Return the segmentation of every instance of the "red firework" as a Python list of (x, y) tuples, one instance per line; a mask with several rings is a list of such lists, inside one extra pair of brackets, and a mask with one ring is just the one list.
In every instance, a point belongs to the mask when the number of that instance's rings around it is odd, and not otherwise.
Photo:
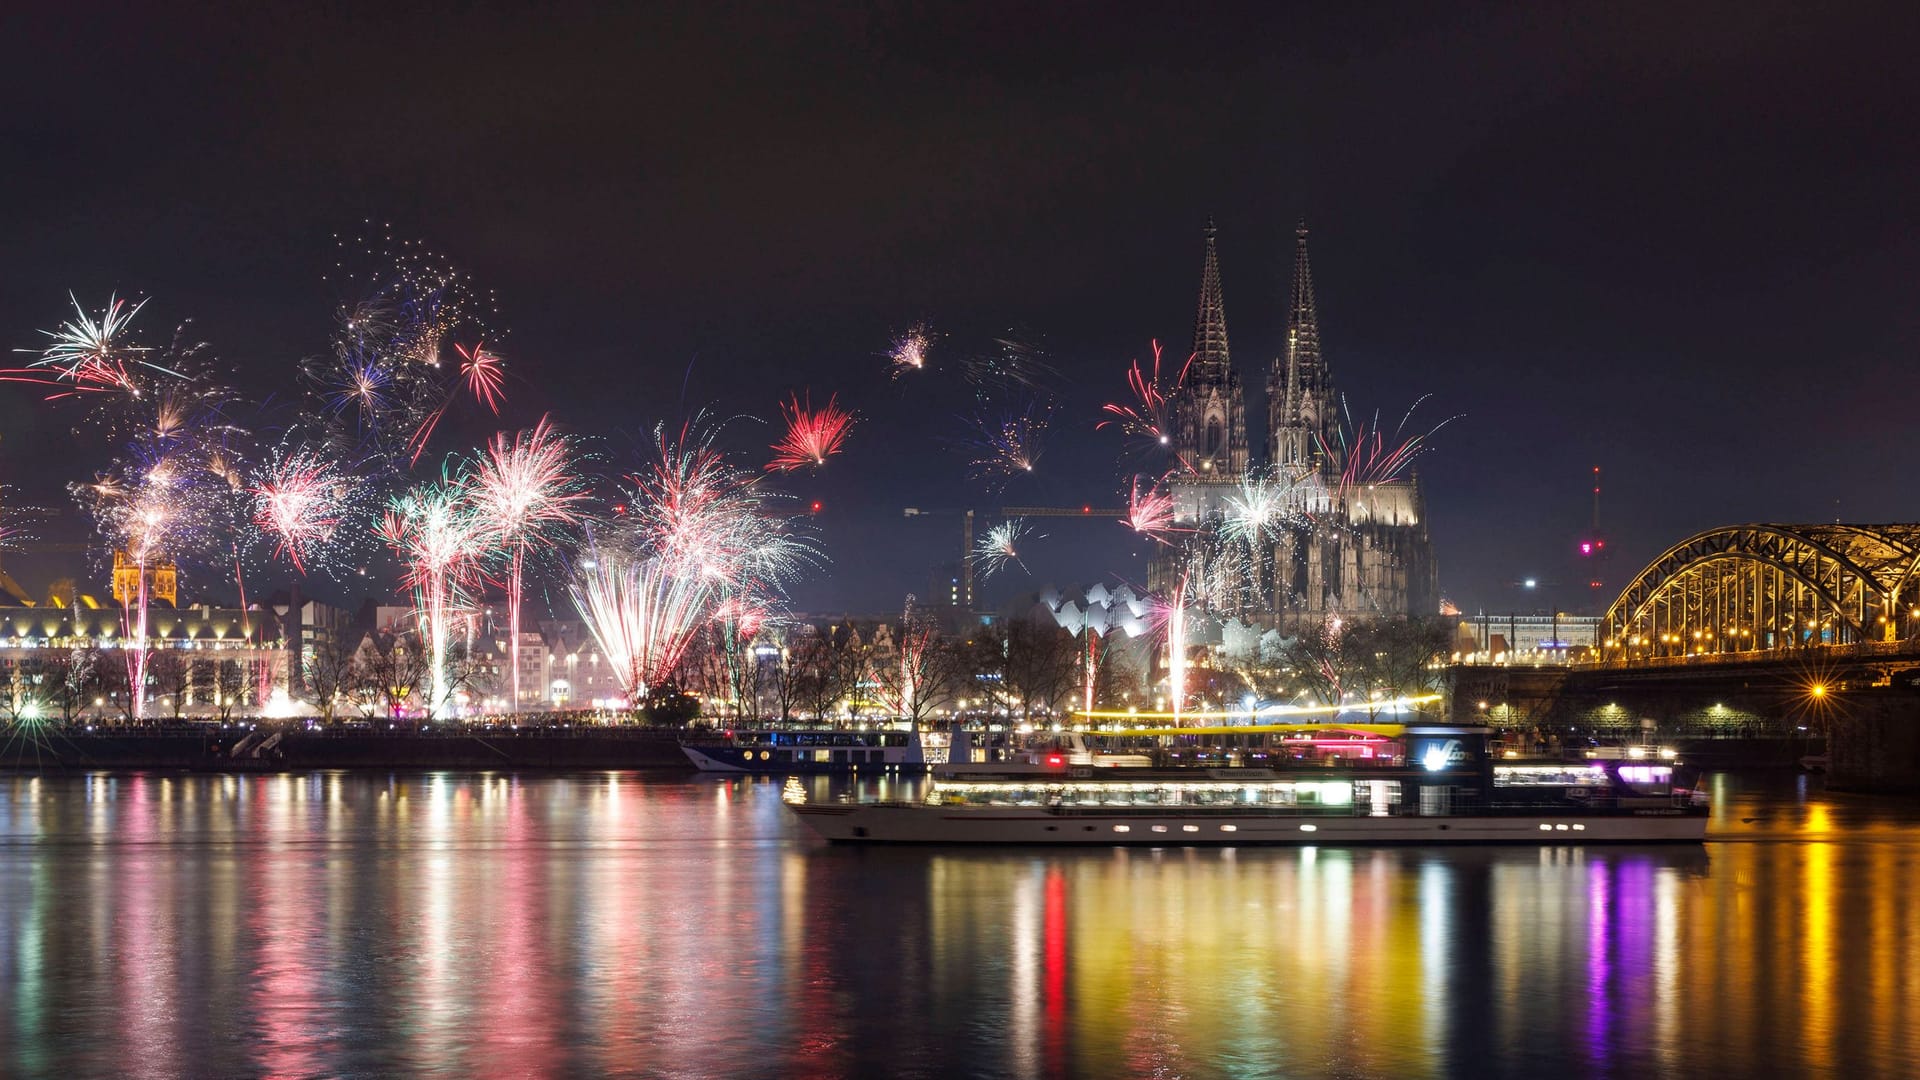
[(482, 343), (477, 343), (471, 351), (456, 344), (455, 348), (461, 358), (461, 373), (467, 387), (477, 401), (486, 404), (497, 416), (502, 395), (503, 373), (503, 362), (498, 355), (487, 351)]
[(1170, 493), (1157, 490), (1151, 485), (1143, 492), (1139, 486), (1138, 477), (1134, 477), (1129, 499), (1128, 516), (1124, 522), (1131, 529), (1162, 543), (1168, 543), (1164, 534), (1174, 531), (1174, 500)]
[[(1171, 422), (1169, 414), (1169, 399), (1172, 387), (1163, 387), (1161, 379), (1162, 348), (1157, 340), (1152, 342), (1153, 359), (1152, 374), (1148, 376), (1136, 359), (1128, 372), (1128, 382), (1135, 400), (1132, 404), (1109, 403), (1102, 407), (1111, 416), (1096, 425), (1096, 430), (1117, 423), (1127, 435), (1149, 441), (1155, 447), (1171, 446)], [(1177, 386), (1192, 361), (1191, 355), (1172, 385)]]
[(771, 446), (776, 455), (767, 465), (767, 470), (783, 472), (822, 466), (828, 457), (839, 452), (855, 419), (852, 414), (837, 407), (837, 394), (819, 411), (811, 410), (810, 397), (804, 402), (798, 395), (780, 406), (787, 428), (781, 440)]

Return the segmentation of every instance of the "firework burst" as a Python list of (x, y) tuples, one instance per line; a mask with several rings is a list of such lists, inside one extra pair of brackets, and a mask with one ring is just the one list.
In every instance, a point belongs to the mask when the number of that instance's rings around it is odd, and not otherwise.
[(1153, 364), (1150, 374), (1143, 370), (1138, 359), (1133, 362), (1127, 375), (1133, 401), (1107, 403), (1102, 410), (1109, 415), (1096, 425), (1097, 429), (1116, 424), (1126, 436), (1144, 443), (1143, 450), (1165, 452), (1172, 446), (1171, 399), (1175, 388), (1185, 376), (1186, 364), (1171, 382), (1163, 382), (1163, 356), (1160, 342), (1152, 341)]
[(934, 338), (931, 328), (923, 322), (912, 326), (897, 336), (890, 346), (887, 354), (892, 363), (893, 376), (897, 378), (909, 372), (923, 370), (927, 367), (928, 354)]
[(477, 342), (471, 351), (456, 344), (456, 351), (461, 358), (460, 372), (466, 387), (477, 402), (487, 405), (494, 415), (498, 416), (504, 378), (502, 360), (497, 354), (487, 350), (483, 344)]
[(492, 295), (480, 291), (446, 259), (413, 242), (396, 242), (387, 227), (369, 225), (361, 235), (335, 238), (339, 254), (329, 280), (349, 295), (339, 307), (331, 354), (304, 365), (305, 381), (325, 405), (335, 441), (398, 469), (416, 464), (444, 416), (465, 392), (497, 414), (502, 395), (503, 373), (498, 353), (477, 343), (471, 350), (455, 345), (456, 363), (448, 363), (442, 349), (459, 336), (487, 342), (500, 336), (485, 325), (494, 312)]
[(816, 547), (796, 534), (796, 522), (779, 510), (783, 498), (762, 488), (755, 477), (732, 464), (717, 446), (718, 429), (698, 416), (675, 431), (662, 425), (655, 429), (652, 466), (632, 476), (628, 502), (634, 527), (641, 532), (648, 547), (683, 572), (707, 576), (723, 583), (729, 594), (776, 596), (783, 592), (783, 583), (819, 560)]
[(438, 482), (419, 485), (392, 499), (376, 533), (401, 559), (405, 567), (404, 584), (414, 592), (416, 618), (428, 648), (429, 712), (436, 715), (450, 703), (453, 692), (447, 662), (454, 621), (479, 580), (486, 526), (474, 509), (466, 479), (443, 476)]
[(1050, 417), (1050, 409), (1036, 401), (1019, 410), (977, 413), (967, 421), (969, 434), (962, 444), (970, 452), (969, 475), (992, 489), (998, 489), (1011, 479), (1034, 471), (1044, 449), (1043, 439)]
[(714, 611), (714, 583), (706, 578), (679, 573), (663, 559), (601, 553), (589, 547), (595, 557), (580, 560), (570, 592), (578, 610), (631, 702), (638, 704), (650, 690), (665, 683), (678, 668), (697, 632), (706, 624)]
[(214, 377), (207, 344), (187, 338), (188, 324), (180, 324), (164, 348), (135, 343), (130, 324), (147, 302), (132, 304), (113, 296), (98, 317), (89, 314), (71, 295), (76, 317), (53, 331), (42, 331), (52, 342), (39, 353), (39, 359), (19, 368), (0, 369), (0, 380), (45, 387), (45, 400), (84, 399), (89, 405), (88, 421), (115, 443), (149, 433), (168, 434), (218, 413), (233, 399)]
[(769, 471), (788, 471), (823, 466), (828, 457), (839, 452), (855, 420), (854, 415), (837, 407), (837, 396), (831, 397), (827, 405), (816, 411), (811, 408), (810, 397), (804, 402), (797, 396), (780, 406), (786, 427), (784, 436), (772, 446), (775, 456), (766, 466)]
[(95, 527), (113, 551), (115, 596), (121, 603), (126, 642), (123, 646), (130, 686), (129, 713), (136, 722), (144, 717), (148, 614), (153, 571), (184, 555), (204, 549), (215, 536), (231, 535), (228, 511), (234, 473), (229, 460), (215, 442), (186, 437), (188, 432), (176, 432), (164, 437), (147, 432), (133, 442), (111, 468), (88, 483), (70, 485), (71, 494), (94, 519)]
[(1424, 432), (1409, 435), (1408, 430), (1414, 413), (1430, 394), (1415, 400), (1392, 434), (1384, 433), (1377, 410), (1368, 421), (1356, 425), (1343, 397), (1339, 424), (1334, 430), (1332, 440), (1320, 439), (1321, 452), (1341, 467), (1338, 485), (1340, 494), (1345, 497), (1365, 488), (1402, 479), (1416, 459), (1430, 449), (1426, 440), (1459, 416), (1449, 417)]
[(1302, 497), (1302, 486), (1285, 478), (1250, 471), (1242, 477), (1237, 487), (1224, 499), (1219, 527), (1225, 538), (1254, 546), (1271, 538), (1286, 524), (1305, 519), (1306, 504)]
[(285, 456), (261, 470), (251, 488), (253, 524), (276, 539), (275, 557), (286, 556), (298, 572), (305, 574), (307, 561), (315, 557), (335, 535), (348, 513), (348, 504), (359, 485), (330, 461), (303, 450)]
[(1024, 519), (1014, 518), (993, 527), (977, 542), (973, 555), (975, 563), (983, 580), (991, 577), (1011, 564), (1018, 566), (1024, 572), (1028, 571), (1019, 555), (1018, 547), (1029, 536), (1029, 527)]
[(1169, 544), (1168, 534), (1174, 530), (1174, 498), (1170, 492), (1157, 489), (1151, 482), (1143, 492), (1140, 483), (1140, 478), (1136, 476), (1133, 480), (1129, 496), (1128, 516), (1123, 522), (1131, 529), (1162, 544)]
[(128, 342), (130, 323), (148, 301), (130, 304), (114, 295), (98, 316), (90, 315), (72, 293), (68, 294), (76, 316), (52, 331), (41, 331), (51, 342), (34, 362), (5, 374), (9, 381), (35, 382), (55, 389), (48, 399), (84, 393), (116, 393), (138, 398), (146, 383), (139, 374), (173, 376), (178, 374), (148, 360), (151, 349)]
[(564, 532), (582, 524), (588, 495), (574, 467), (567, 440), (553, 431), (546, 416), (533, 428), (509, 439), (504, 433), (495, 436), (472, 474), (471, 494), (485, 536), (510, 551), (506, 583), (509, 618), (509, 658), (512, 675), (513, 708), (517, 710), (522, 699), (519, 672), (520, 625), (524, 561), (531, 548), (552, 548)]
[(587, 545), (576, 558), (572, 595), (577, 609), (620, 673), (630, 699), (635, 702), (672, 675), (696, 632), (704, 626), (719, 625), (732, 641), (746, 640), (784, 604), (786, 582), (821, 560), (816, 546), (798, 533), (796, 520), (780, 510), (781, 497), (760, 487), (759, 476), (732, 463), (718, 447), (718, 428), (699, 415), (677, 429), (656, 426), (648, 467), (629, 477), (622, 515), (589, 534)]
[(1049, 398), (1053, 396), (1051, 387), (1060, 375), (1046, 359), (1044, 351), (1023, 332), (1011, 329), (1007, 335), (993, 340), (993, 351), (962, 360), (962, 374), (983, 400), (1009, 392), (1022, 392)]

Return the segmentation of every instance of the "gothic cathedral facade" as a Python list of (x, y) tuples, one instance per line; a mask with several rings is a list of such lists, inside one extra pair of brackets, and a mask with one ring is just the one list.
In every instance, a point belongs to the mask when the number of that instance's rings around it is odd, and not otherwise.
[(1368, 478), (1363, 468), (1350, 470), (1340, 402), (1322, 353), (1305, 225), (1299, 229), (1284, 345), (1268, 370), (1265, 460), (1251, 454), (1241, 379), (1231, 362), (1214, 228), (1209, 221), (1192, 352), (1170, 400), (1175, 471), (1169, 483), (1175, 506), (1175, 526), (1185, 535), (1206, 535), (1255, 482), (1283, 493), (1290, 504), (1260, 540), (1258, 558), (1234, 560), (1231, 570), (1195, 563), (1193, 548), (1155, 559), (1149, 587), (1168, 596), (1180, 575), (1226, 573), (1235, 579), (1206, 591), (1218, 614), (1286, 630), (1308, 623), (1387, 615), (1431, 615), (1440, 610), (1436, 571), (1418, 474)]

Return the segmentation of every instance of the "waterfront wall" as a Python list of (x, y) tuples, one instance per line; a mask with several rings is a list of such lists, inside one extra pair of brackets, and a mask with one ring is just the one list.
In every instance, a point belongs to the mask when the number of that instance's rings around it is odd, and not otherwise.
[(1497, 727), (1656, 741), (1679, 746), (1687, 760), (1698, 765), (1770, 765), (1793, 768), (1810, 755), (1825, 755), (1829, 789), (1868, 793), (1920, 793), (1920, 688), (1901, 680), (1853, 681), (1822, 675), (1822, 693), (1812, 694), (1808, 675), (1725, 670), (1682, 672), (1461, 667), (1454, 669), (1450, 710), (1455, 722), (1484, 722)]
[(642, 730), (437, 734), (341, 732), (289, 734), (261, 758), (230, 756), (234, 741), (244, 733), (180, 731), (130, 734), (105, 731), (73, 734), (50, 728), (35, 734), (17, 733), (0, 744), (0, 768), (44, 770), (139, 768), (203, 770), (324, 769), (628, 769), (691, 768), (673, 732)]

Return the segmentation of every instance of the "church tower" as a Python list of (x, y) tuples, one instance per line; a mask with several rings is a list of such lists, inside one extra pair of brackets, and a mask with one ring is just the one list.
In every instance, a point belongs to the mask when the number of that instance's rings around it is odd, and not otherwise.
[(1337, 475), (1344, 467), (1335, 433), (1338, 422), (1338, 406), (1329, 371), (1321, 353), (1314, 288), (1307, 248), (1308, 231), (1303, 221), (1296, 229), (1296, 255), (1283, 354), (1275, 359), (1268, 381), (1269, 423), (1269, 462), (1292, 475), (1326, 471)]
[(1216, 230), (1210, 218), (1204, 230), (1205, 246), (1202, 280), (1191, 355), (1176, 388), (1174, 404), (1175, 449), (1180, 470), (1203, 480), (1237, 480), (1248, 467), (1248, 451), (1242, 386), (1231, 363), (1215, 240)]

